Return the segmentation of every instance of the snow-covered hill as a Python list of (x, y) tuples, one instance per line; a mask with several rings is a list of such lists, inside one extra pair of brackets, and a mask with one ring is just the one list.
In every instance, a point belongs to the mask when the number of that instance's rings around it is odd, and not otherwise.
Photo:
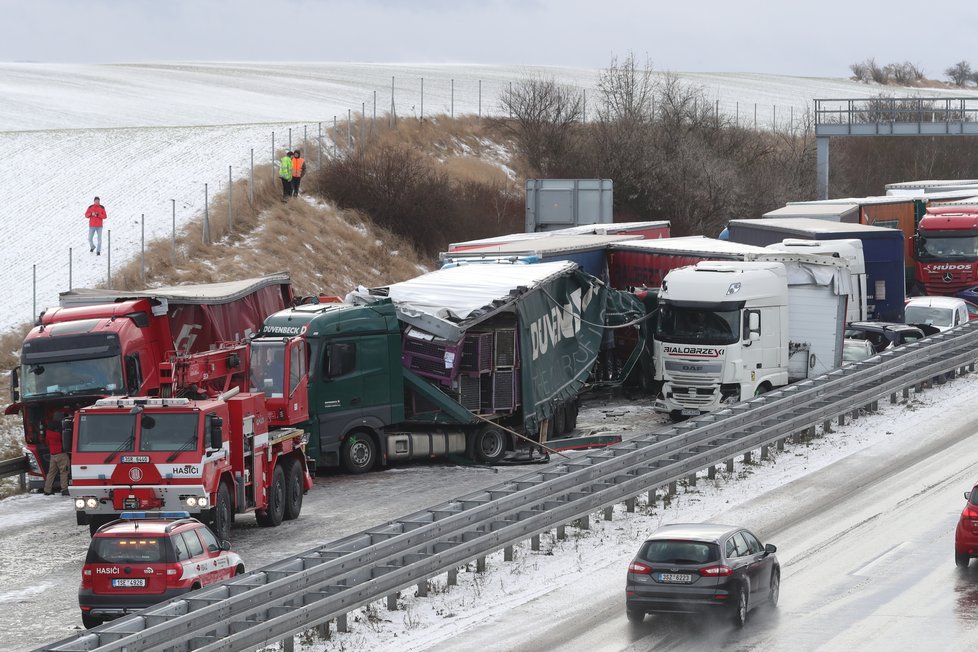
[[(145, 215), (145, 239), (170, 236), (175, 205), (177, 228), (204, 210), (204, 183), (211, 198), (227, 184), (229, 165), (234, 178), (247, 177), (253, 152), (257, 174), (271, 174), (273, 133), (276, 148), (307, 142), (306, 157), (314, 164), (317, 159), (316, 135), (336, 122), (342, 128), (349, 114), (385, 115), (393, 108), (399, 119), (437, 114), (499, 114), (499, 94), (512, 83), (528, 77), (552, 78), (587, 90), (588, 104), (593, 105), (598, 71), (566, 68), (451, 65), (228, 63), (99, 65), (27, 64), (2, 63), (0, 71), (0, 206), (4, 206), (6, 226), (2, 257), (7, 278), (0, 291), (0, 331), (33, 319), (35, 312), (56, 304), (59, 291), (106, 281), (109, 261), (105, 250), (100, 258), (88, 251), (84, 210), (97, 194), (108, 209), (114, 267), (140, 254), (141, 215)], [(801, 116), (815, 98), (851, 98), (876, 95), (880, 89), (840, 79), (804, 78), (757, 74), (680, 74), (681, 79), (701, 87), (726, 113), (740, 115), (742, 123), (753, 124), (755, 110), (759, 127)]]

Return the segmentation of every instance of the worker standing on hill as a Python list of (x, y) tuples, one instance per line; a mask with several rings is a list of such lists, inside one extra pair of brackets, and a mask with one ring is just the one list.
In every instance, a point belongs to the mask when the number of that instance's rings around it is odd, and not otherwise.
[(298, 197), (301, 178), (304, 173), (304, 166), (305, 162), (301, 155), (301, 151), (297, 149), (293, 152), (292, 161), (292, 197)]
[[(90, 252), (95, 251), (99, 256), (101, 250), (103, 222), (106, 218), (106, 213), (105, 209), (100, 203), (100, 199), (96, 196), (93, 204), (89, 206), (85, 213), (85, 217), (89, 220), (89, 236)], [(97, 245), (93, 241), (97, 235)]]
[(288, 198), (292, 193), (292, 181), (293, 177), (292, 168), (292, 158), (293, 152), (289, 151), (280, 161), (279, 175), (282, 182), (283, 194), (282, 202), (286, 202)]

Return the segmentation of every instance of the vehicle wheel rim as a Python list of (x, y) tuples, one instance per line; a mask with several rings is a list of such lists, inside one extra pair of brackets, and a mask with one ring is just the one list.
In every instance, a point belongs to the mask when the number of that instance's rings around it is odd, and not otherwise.
[(747, 605), (746, 600), (746, 595), (742, 590), (739, 597), (738, 610), (738, 619), (740, 623), (745, 622), (746, 618), (746, 609)]
[(503, 444), (501, 436), (494, 432), (490, 432), (485, 434), (482, 438), (482, 444), (481, 448), (483, 455), (487, 458), (492, 459), (499, 455), (502, 451)]
[(772, 592), (772, 601), (775, 605), (778, 603), (779, 597), (780, 581), (779, 576), (775, 576), (773, 581)]
[(351, 459), (356, 466), (363, 466), (369, 461), (370, 457), (369, 447), (363, 441), (356, 441), (351, 448)]

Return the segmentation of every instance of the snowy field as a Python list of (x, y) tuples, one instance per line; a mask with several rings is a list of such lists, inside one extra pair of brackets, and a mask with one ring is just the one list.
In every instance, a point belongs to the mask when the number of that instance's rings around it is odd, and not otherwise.
[[(449, 114), (499, 114), (499, 94), (514, 82), (533, 77), (551, 78), (587, 90), (589, 106), (594, 102), (597, 70), (511, 66), (280, 63), (92, 65), (0, 63), (0, 203), (6, 210), (8, 227), (2, 257), (8, 280), (0, 291), (0, 331), (31, 320), (37, 311), (56, 304), (59, 291), (106, 282), (110, 263), (105, 249), (101, 258), (88, 253), (85, 209), (97, 194), (109, 211), (105, 231), (111, 231), (113, 268), (140, 254), (141, 215), (145, 215), (145, 239), (169, 238), (174, 217), (178, 228), (204, 211), (204, 183), (211, 198), (227, 186), (229, 167), (234, 178), (248, 178), (253, 151), (256, 174), (272, 174), (272, 140), (278, 150), (306, 143), (306, 157), (313, 165), (318, 159), (316, 135), (336, 123), (342, 132), (349, 113), (386, 116), (392, 107), (399, 118)], [(680, 74), (685, 81), (698, 86), (729, 115), (739, 115), (742, 124), (752, 124), (756, 105), (758, 125), (763, 128), (776, 119), (782, 127), (812, 107), (812, 98), (851, 98), (877, 95), (879, 88), (841, 79), (805, 78), (758, 74)]]

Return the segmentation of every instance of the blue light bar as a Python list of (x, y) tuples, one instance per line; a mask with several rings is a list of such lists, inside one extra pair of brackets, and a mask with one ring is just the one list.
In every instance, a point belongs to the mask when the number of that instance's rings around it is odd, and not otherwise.
[(127, 511), (120, 514), (121, 519), (131, 520), (152, 519), (150, 518), (165, 519), (171, 519), (190, 518), (189, 512), (183, 511)]

